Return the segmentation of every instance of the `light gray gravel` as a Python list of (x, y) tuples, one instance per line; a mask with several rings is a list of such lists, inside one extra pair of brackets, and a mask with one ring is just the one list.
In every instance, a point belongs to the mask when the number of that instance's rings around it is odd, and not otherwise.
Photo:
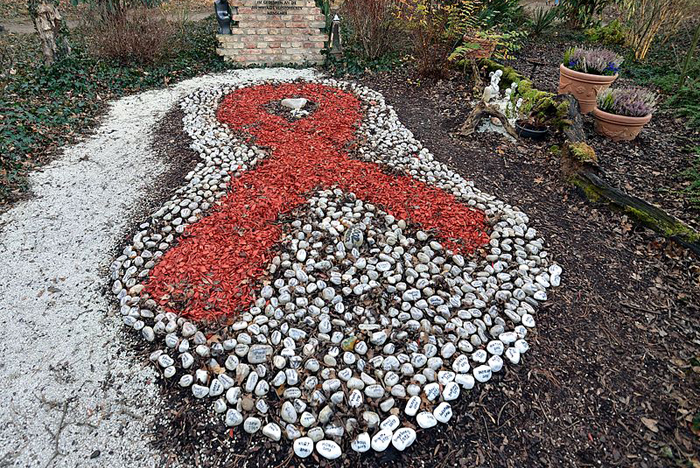
[(34, 467), (55, 466), (147, 467), (156, 465), (158, 454), (148, 447), (149, 428), (160, 403), (153, 370), (144, 359), (131, 357), (120, 341), (120, 327), (103, 290), (106, 280), (104, 276), (113, 248), (124, 233), (130, 211), (143, 198), (151, 183), (165, 169), (149, 150), (150, 132), (156, 122), (184, 95), (200, 87), (248, 80), (310, 78), (314, 74), (312, 70), (259, 69), (192, 79), (166, 89), (143, 93), (116, 101), (95, 134), (86, 141), (67, 149), (61, 158), (30, 177), (34, 197), (17, 205), (0, 217), (0, 386), (3, 395), (0, 407), (0, 466)]

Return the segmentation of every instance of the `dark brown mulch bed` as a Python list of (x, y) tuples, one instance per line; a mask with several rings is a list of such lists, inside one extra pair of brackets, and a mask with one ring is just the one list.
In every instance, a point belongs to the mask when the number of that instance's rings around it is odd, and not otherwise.
[(303, 109), (304, 113), (300, 115), (295, 114), (292, 109), (281, 105), (281, 102), (277, 101), (273, 101), (263, 106), (269, 113), (279, 116), (290, 122), (298, 120), (314, 112), (318, 108), (318, 104), (312, 101), (307, 102)]
[[(289, 442), (279, 444), (225, 430), (208, 402), (204, 404), (170, 382), (165, 393), (166, 407), (154, 430), (157, 446), (164, 454), (163, 467), (178, 459), (194, 466), (216, 467), (231, 466), (269, 467), (286, 466), (372, 466), (411, 467), (482, 466), (503, 467), (622, 466), (646, 467), (675, 466), (678, 461), (697, 458), (700, 448), (699, 438), (691, 432), (689, 421), (700, 409), (700, 377), (697, 360), (700, 341), (700, 266), (688, 252), (631, 223), (627, 218), (591, 204), (561, 178), (558, 159), (548, 150), (548, 143), (509, 143), (496, 135), (480, 134), (468, 141), (459, 141), (450, 135), (469, 112), (466, 83), (460, 78), (416, 88), (408, 83), (406, 74), (370, 76), (362, 83), (382, 92), (407, 127), (439, 158), (482, 189), (524, 210), (548, 242), (550, 254), (564, 267), (563, 283), (538, 314), (538, 334), (531, 340), (532, 348), (520, 366), (510, 366), (486, 385), (479, 385), (460, 399), (450, 424), (419, 435), (417, 442), (402, 455), (391, 449), (381, 454), (358, 455), (348, 449), (338, 463), (329, 463), (314, 457), (304, 460), (289, 457)], [(187, 152), (186, 145), (178, 145), (180, 152)], [(175, 133), (182, 125), (172, 125)]]

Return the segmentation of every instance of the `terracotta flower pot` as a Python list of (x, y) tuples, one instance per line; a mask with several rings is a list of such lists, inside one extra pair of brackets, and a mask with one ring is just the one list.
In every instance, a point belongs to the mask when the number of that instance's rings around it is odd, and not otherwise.
[(596, 106), (596, 101), (598, 93), (608, 88), (616, 79), (619, 75), (610, 76), (589, 74), (576, 71), (570, 69), (561, 64), (560, 67), (559, 94), (572, 94), (577, 100), (579, 104), (581, 113), (586, 114), (592, 111)]
[(648, 123), (652, 118), (652, 114), (642, 117), (634, 117), (624, 116), (608, 113), (599, 109), (596, 107), (593, 112), (595, 123), (595, 128), (598, 133), (615, 141), (630, 141), (635, 139), (641, 131), (644, 125)]

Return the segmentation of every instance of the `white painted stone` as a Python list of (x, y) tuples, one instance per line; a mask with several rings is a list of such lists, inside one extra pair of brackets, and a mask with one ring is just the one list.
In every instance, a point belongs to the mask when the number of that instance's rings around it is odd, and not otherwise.
[(496, 355), (493, 355), (488, 361), (488, 366), (491, 368), (492, 372), (498, 372), (502, 369), (503, 365), (503, 361), (501, 357)]
[(521, 321), (522, 319), (522, 324), (526, 327), (531, 328), (535, 327), (535, 320), (533, 316), (527, 313), (522, 316)]
[(385, 419), (380, 425), (380, 429), (387, 429), (391, 431), (394, 431), (400, 425), (400, 421), (397, 415), (392, 415), (391, 416)]
[(475, 381), (474, 377), (470, 374), (458, 374), (455, 379), (455, 382), (459, 384), (463, 388), (467, 390), (471, 389), (475, 386)]
[(521, 355), (519, 351), (515, 348), (511, 347), (506, 350), (505, 355), (508, 360), (513, 364), (519, 364)]
[(420, 413), (416, 416), (416, 420), (420, 427), (424, 429), (432, 428), (437, 425), (437, 421), (432, 412), (425, 411)]
[(426, 396), (429, 401), (434, 401), (440, 394), (440, 387), (438, 383), (434, 382), (433, 383), (427, 384), (423, 389)]
[(227, 413), (226, 411), (225, 422), (226, 426), (231, 427), (240, 425), (243, 421), (243, 417), (241, 413), (234, 409), (228, 409)]
[(348, 405), (352, 408), (357, 408), (361, 406), (363, 402), (363, 396), (361, 391), (357, 389), (354, 389), (350, 394), (348, 400)]
[(371, 442), (369, 434), (365, 432), (358, 435), (351, 443), (351, 449), (359, 453), (363, 453), (368, 451), (371, 447)]
[(269, 438), (274, 441), (279, 441), (281, 438), (281, 428), (275, 423), (270, 422), (262, 428), (262, 433)]
[(311, 455), (313, 451), (314, 445), (313, 440), (308, 437), (300, 437), (294, 441), (293, 446), (294, 453), (301, 458), (305, 458)]
[(456, 374), (462, 374), (468, 372), (470, 368), (469, 358), (465, 355), (460, 355), (453, 361), (452, 368)]
[(436, 420), (442, 423), (447, 423), (451, 419), (453, 412), (450, 404), (446, 402), (442, 402), (434, 409), (433, 414)]
[(381, 452), (385, 450), (391, 443), (393, 432), (389, 429), (382, 429), (372, 437), (371, 442), (371, 448), (377, 452)]
[(256, 432), (260, 429), (262, 424), (261, 423), (260, 419), (259, 419), (255, 417), (248, 417), (244, 422), (244, 431), (248, 433), (252, 434)]
[[(303, 108), (307, 104), (308, 100), (305, 98), (286, 98), (281, 101), (281, 105), (290, 109), (295, 110), (299, 110)], [(302, 261), (304, 260), (299, 260)]]
[(522, 354), (526, 353), (529, 349), (529, 345), (527, 341), (523, 339), (519, 339), (514, 343), (514, 347)]
[(342, 454), (342, 450), (338, 444), (330, 440), (321, 440), (316, 443), (316, 449), (318, 453), (322, 456), (327, 459), (332, 460), (339, 458)]
[(416, 432), (413, 428), (403, 427), (394, 432), (392, 439), (392, 444), (398, 451), (402, 451), (411, 446), (416, 438)]
[(503, 353), (504, 349), (504, 344), (499, 340), (491, 340), (487, 345), (487, 351), (493, 355), (500, 355)]
[(474, 377), (477, 381), (482, 382), (486, 382), (491, 378), (492, 374), (492, 370), (490, 366), (486, 365), (482, 365), (477, 367), (473, 371)]
[(412, 417), (416, 415), (420, 407), (421, 401), (421, 397), (414, 395), (407, 401), (406, 406), (404, 411), (407, 415)]
[(455, 400), (459, 397), (460, 393), (460, 385), (455, 382), (450, 382), (445, 385), (442, 393), (444, 401), (451, 401)]

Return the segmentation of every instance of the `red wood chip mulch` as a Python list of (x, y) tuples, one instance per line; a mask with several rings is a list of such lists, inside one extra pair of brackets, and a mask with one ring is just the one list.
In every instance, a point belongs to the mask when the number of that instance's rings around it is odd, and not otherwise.
[[(360, 99), (351, 93), (311, 82), (281, 85), (262, 85), (240, 89), (226, 96), (217, 113), (218, 119), (236, 131), (243, 132), (257, 145), (268, 149), (270, 156), (255, 168), (230, 181), (230, 191), (210, 214), (188, 227), (176, 246), (167, 251), (150, 274), (147, 290), (163, 307), (195, 320), (209, 319), (235, 314), (251, 304), (257, 279), (261, 277), (274, 254), (271, 248), (281, 238), (282, 230), (275, 222), (279, 216), (304, 203), (308, 196), (321, 188), (337, 188), (355, 193), (358, 198), (377, 205), (397, 218), (410, 220), (426, 230), (434, 230), (445, 246), (459, 252), (469, 253), (489, 241), (484, 213), (459, 202), (454, 196), (411, 177), (388, 175), (377, 164), (350, 159), (347, 150), (363, 117)], [(267, 111), (264, 106), (270, 102), (288, 97), (305, 97), (319, 106), (311, 115), (292, 122)], [(185, 304), (183, 310), (173, 309), (173, 298)]]

